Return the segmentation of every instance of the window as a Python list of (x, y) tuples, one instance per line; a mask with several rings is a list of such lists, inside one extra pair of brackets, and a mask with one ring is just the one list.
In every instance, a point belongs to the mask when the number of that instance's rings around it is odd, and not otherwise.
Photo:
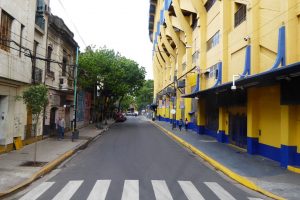
[(214, 4), (215, 4), (216, 0), (208, 0), (204, 6), (207, 12), (211, 9)]
[(246, 20), (246, 5), (242, 4), (236, 3), (236, 10), (237, 10), (234, 15), (234, 26), (236, 27), (242, 23), (242, 22)]
[(20, 37), (19, 45), (20, 43), (19, 52), (19, 57), (21, 57), (22, 50), (23, 40), (23, 34), (25, 26), (21, 24)]
[(210, 38), (207, 42), (207, 51), (208, 51), (215, 46), (219, 44), (219, 30), (217, 33)]
[(193, 13), (191, 17), (192, 17), (192, 21), (191, 26), (194, 31), (197, 27), (198, 23), (197, 15)]
[(2, 10), (1, 16), (0, 33), (0, 48), (8, 52), (10, 51), (10, 45), (11, 33), (11, 29), (13, 18), (4, 11)]
[(45, 29), (45, 24), (44, 13), (45, 5), (44, 0), (37, 0), (37, 5), (36, 3), (37, 7), (36, 10), (35, 23), (37, 26), (43, 30)]
[(197, 52), (196, 50), (192, 56), (192, 63), (197, 65), (199, 60), (199, 52), (197, 49)]
[(216, 64), (214, 65), (210, 67), (209, 67), (207, 71), (209, 71), (208, 77), (211, 78), (219, 79), (218, 78), (218, 64)]
[(47, 53), (47, 73), (50, 73), (51, 69), (51, 64), (50, 60), (52, 55), (52, 52), (53, 50), (51, 46), (48, 46)]
[(186, 62), (182, 63), (182, 71), (185, 71), (186, 69)]
[(39, 70), (36, 66), (36, 58), (38, 43), (37, 41), (34, 41), (33, 53), (32, 56), (33, 56), (32, 63), (32, 77), (33, 83), (36, 83), (38, 76)]
[(63, 51), (63, 59), (62, 72), (62, 76), (66, 76), (67, 70), (67, 53), (64, 49)]

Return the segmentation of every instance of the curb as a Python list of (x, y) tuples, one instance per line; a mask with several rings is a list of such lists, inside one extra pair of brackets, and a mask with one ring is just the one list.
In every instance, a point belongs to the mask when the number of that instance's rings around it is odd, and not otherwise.
[(206, 161), (215, 168), (219, 170), (225, 174), (232, 179), (243, 185), (268, 197), (278, 200), (285, 200), (285, 198), (281, 197), (270, 192), (260, 187), (245, 177), (238, 174), (234, 172), (217, 161), (207, 155), (203, 152), (198, 149), (184, 140), (177, 136), (173, 133), (167, 130), (154, 122), (150, 121), (152, 124), (161, 130), (168, 135), (173, 139), (181, 144)]
[(51, 171), (64, 161), (73, 155), (78, 151), (88, 146), (90, 142), (92, 142), (95, 138), (99, 137), (102, 133), (108, 130), (108, 129), (113, 123), (108, 126), (108, 127), (104, 129), (95, 136), (90, 138), (85, 142), (82, 144), (77, 146), (73, 149), (66, 152), (54, 160), (49, 162), (49, 163), (42, 167), (38, 172), (34, 173), (31, 177), (19, 184), (15, 186), (4, 192), (1, 192), (0, 195), (0, 199), (1, 199), (6, 196), (30, 184), (41, 177), (45, 175)]

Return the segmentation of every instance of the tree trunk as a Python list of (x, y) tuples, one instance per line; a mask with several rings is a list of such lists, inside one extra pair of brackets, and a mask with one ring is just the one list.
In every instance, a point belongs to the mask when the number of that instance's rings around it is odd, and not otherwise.
[(38, 114), (33, 118), (35, 118), (34, 121), (35, 121), (34, 128), (35, 144), (34, 149), (34, 156), (33, 160), (34, 162), (34, 166), (36, 165), (37, 155), (37, 127), (39, 120), (39, 118), (40, 114)]
[(122, 96), (119, 101), (118, 110), (119, 113), (120, 111), (121, 105), (122, 99), (123, 101), (124, 96)]

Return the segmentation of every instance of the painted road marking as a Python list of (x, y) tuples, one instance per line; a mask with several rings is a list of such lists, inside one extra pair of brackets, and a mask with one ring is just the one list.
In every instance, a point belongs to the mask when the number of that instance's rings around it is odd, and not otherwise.
[(105, 200), (110, 184), (111, 180), (97, 180), (94, 186), (87, 199), (88, 200)]
[(65, 187), (52, 199), (54, 200), (69, 200), (78, 189), (83, 182), (83, 180), (79, 180), (77, 181), (69, 181)]
[(153, 180), (151, 181), (152, 183), (153, 189), (155, 194), (156, 200), (173, 200), (173, 199), (166, 183), (164, 180)]
[(235, 200), (235, 198), (230, 194), (221, 186), (218, 183), (214, 182), (204, 182), (210, 189), (211, 190), (215, 193), (218, 198), (222, 200)]
[(124, 185), (122, 196), (121, 200), (139, 200), (139, 181), (137, 180), (125, 180)]
[(33, 189), (21, 198), (19, 199), (22, 200), (36, 200), (38, 198), (54, 184), (56, 182), (43, 182), (43, 183)]
[(193, 184), (191, 181), (178, 181), (178, 182), (186, 196), (189, 200), (205, 200), (204, 198)]
[[(97, 180), (88, 196), (87, 200), (105, 200), (112, 180)], [(68, 182), (56, 195), (52, 200), (67, 200), (71, 199), (82, 184), (83, 184), (84, 180), (74, 180)], [(124, 183), (121, 200), (139, 200), (139, 180), (125, 180)], [(156, 200), (174, 200), (167, 185), (165, 180), (151, 180), (152, 186)], [(188, 200), (206, 200), (191, 181), (177, 181), (183, 192)], [(56, 183), (54, 182), (44, 182), (31, 190), (23, 196), (20, 200), (35, 200), (39, 198)], [(224, 200), (235, 200), (235, 198), (221, 186), (215, 182), (203, 182), (219, 199)], [(248, 200), (262, 200), (261, 198), (253, 197), (247, 197)]]

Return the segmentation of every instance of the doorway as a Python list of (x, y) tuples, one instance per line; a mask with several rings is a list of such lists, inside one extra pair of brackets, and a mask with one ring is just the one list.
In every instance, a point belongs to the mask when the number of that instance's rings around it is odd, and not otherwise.
[(51, 107), (50, 114), (50, 135), (56, 135), (56, 113), (58, 109), (57, 107), (53, 107), (52, 109)]
[(230, 143), (231, 143), (239, 147), (247, 149), (247, 116), (244, 114), (229, 114), (229, 133)]
[(5, 145), (6, 143), (6, 137), (8, 130), (8, 123), (7, 119), (8, 113), (8, 96), (4, 96), (0, 95), (0, 145)]

